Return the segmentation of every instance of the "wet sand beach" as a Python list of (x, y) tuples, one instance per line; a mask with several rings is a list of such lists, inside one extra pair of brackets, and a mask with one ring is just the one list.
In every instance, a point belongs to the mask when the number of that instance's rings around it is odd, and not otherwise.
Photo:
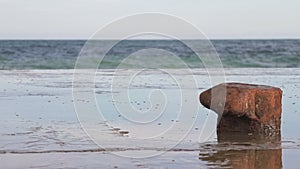
[[(2, 168), (242, 168), (265, 168), (266, 164), (275, 168), (297, 168), (298, 160), (300, 153), (300, 133), (299, 129), (300, 111), (300, 68), (228, 68), (225, 72), (225, 80), (229, 82), (238, 82), (271, 85), (283, 89), (281, 135), (279, 139), (263, 141), (259, 140), (234, 141), (228, 140), (218, 141), (215, 129), (217, 121), (216, 114), (200, 105), (199, 111), (196, 116), (188, 116), (179, 119), (175, 112), (180, 108), (178, 89), (175, 82), (168, 75), (158, 71), (151, 70), (145, 71), (134, 80), (130, 89), (131, 99), (129, 103), (138, 111), (146, 113), (152, 110), (163, 110), (163, 114), (156, 119), (148, 123), (140, 124), (133, 123), (127, 120), (114, 105), (125, 106), (128, 102), (112, 98), (117, 92), (111, 90), (112, 82), (116, 71), (112, 69), (99, 70), (95, 77), (94, 99), (105, 120), (99, 122), (91, 117), (84, 119), (90, 130), (94, 132), (93, 141), (82, 127), (79, 117), (74, 108), (74, 103), (79, 103), (86, 106), (82, 110), (89, 111), (91, 101), (73, 97), (72, 79), (74, 70), (0, 70), (0, 77), (0, 137), (0, 163)], [(187, 86), (181, 86), (182, 92), (191, 92), (198, 95), (203, 91), (211, 86), (207, 72), (203, 69), (192, 69), (197, 83), (197, 89), (192, 89)], [(151, 104), (145, 94), (152, 90), (162, 90), (167, 93), (169, 104), (163, 105), (160, 98), (156, 98), (155, 104)], [(180, 69), (168, 70), (180, 79), (193, 76)], [(191, 125), (190, 132), (181, 127), (166, 134), (158, 135), (173, 127), (174, 123), (180, 126)], [(187, 136), (177, 144), (179, 138), (186, 135)], [(152, 156), (145, 158), (132, 158), (132, 157)], [(194, 123), (189, 124), (183, 123), (189, 120)], [(126, 73), (130, 73), (130, 70), (120, 70)], [(211, 119), (209, 124), (205, 123), (207, 119)], [(204, 142), (200, 141), (203, 137), (207, 138)], [(82, 70), (83, 77), (87, 70)], [(202, 130), (204, 125), (206, 130)]]

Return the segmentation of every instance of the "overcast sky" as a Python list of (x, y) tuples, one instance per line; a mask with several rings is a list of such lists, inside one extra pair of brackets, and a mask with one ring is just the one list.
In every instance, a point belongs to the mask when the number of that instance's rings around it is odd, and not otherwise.
[(144, 12), (160, 12), (174, 15), (185, 19), (195, 25), (201, 30), (210, 38), (218, 39), (235, 38), (300, 38), (300, 0), (0, 0), (0, 19), (1, 23), (0, 30), (0, 39), (87, 39), (96, 31), (101, 27), (115, 19), (128, 15)]

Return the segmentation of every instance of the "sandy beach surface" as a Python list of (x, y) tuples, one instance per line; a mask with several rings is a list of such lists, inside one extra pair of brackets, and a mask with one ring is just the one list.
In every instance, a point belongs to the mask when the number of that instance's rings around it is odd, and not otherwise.
[[(269, 85), (280, 87), (283, 91), (283, 103), (281, 141), (262, 143), (250, 141), (246, 143), (234, 142), (218, 143), (215, 128), (217, 121), (216, 114), (200, 105), (198, 98), (189, 98), (198, 101), (199, 110), (196, 115), (178, 116), (175, 112), (181, 109), (181, 103), (189, 100), (178, 100), (180, 96), (179, 89), (174, 80), (168, 74), (152, 70), (144, 71), (134, 79), (130, 88), (130, 101), (114, 99), (118, 97), (118, 89), (122, 88), (122, 83), (114, 86), (116, 90), (112, 90), (112, 81), (116, 75), (115, 70), (109, 69), (99, 70), (94, 78), (94, 100), (89, 100), (73, 97), (74, 88), (72, 84), (73, 70), (0, 70), (0, 77), (0, 168), (179, 168), (227, 168), (247, 165), (259, 169), (262, 163), (273, 163), (280, 168), (297, 168), (300, 151), (300, 132), (299, 128), (300, 112), (300, 69), (294, 68), (236, 68), (232, 69), (225, 69), (225, 82), (239, 82)], [(211, 87), (210, 78), (204, 69), (193, 69), (191, 75), (179, 69), (169, 70), (175, 76), (182, 80), (195, 74), (196, 88), (190, 88), (186, 85), (180, 87), (180, 92), (190, 92), (198, 95), (207, 88)], [(131, 123), (117, 107), (128, 106), (129, 102), (135, 110), (146, 113), (152, 110), (162, 110), (163, 114), (158, 114), (157, 118), (147, 123)], [(84, 114), (78, 115), (75, 110), (74, 103), (82, 106), (76, 111), (87, 112), (91, 109), (93, 101), (97, 102), (97, 107), (101, 112), (101, 118), (91, 117), (83, 118)], [(148, 94), (153, 90), (161, 90), (166, 93), (168, 104), (162, 105), (161, 97), (154, 98), (155, 104), (149, 102)], [(179, 127), (166, 133), (175, 123)], [(85, 77), (86, 70), (82, 70), (80, 77)], [(120, 70), (126, 74), (131, 74), (130, 70)], [(84, 96), (86, 90), (78, 90)]]

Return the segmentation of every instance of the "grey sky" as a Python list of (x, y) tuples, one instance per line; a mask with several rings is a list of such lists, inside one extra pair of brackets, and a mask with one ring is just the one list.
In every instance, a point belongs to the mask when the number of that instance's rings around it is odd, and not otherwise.
[(143, 12), (159, 12), (171, 14), (185, 19), (195, 25), (200, 29), (210, 38), (217, 38), (221, 39), (228, 38), (300, 38), (300, 0), (0, 0), (0, 19), (1, 23), (0, 30), (0, 38), (3, 39), (50, 39), (85, 39), (89, 37), (100, 28), (111, 21), (127, 15)]

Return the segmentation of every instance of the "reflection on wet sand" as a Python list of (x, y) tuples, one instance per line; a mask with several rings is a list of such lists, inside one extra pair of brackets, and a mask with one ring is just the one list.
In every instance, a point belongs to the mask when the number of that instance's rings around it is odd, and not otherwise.
[(231, 134), (218, 134), (218, 144), (206, 144), (202, 147), (203, 151), (200, 151), (199, 155), (199, 159), (206, 162), (207, 168), (218, 168), (257, 169), (265, 169), (269, 168), (276, 169), (282, 168), (282, 155), (281, 140), (280, 135), (271, 137), (255, 136), (250, 136)]
[(254, 149), (250, 150), (238, 150), (218, 151), (206, 157), (204, 156), (200, 156), (200, 159), (208, 162), (207, 166), (213, 168), (233, 168), (242, 169), (240, 168), (247, 169), (265, 169), (269, 168), (276, 169), (282, 168), (282, 162), (281, 158), (282, 154), (281, 149), (273, 149), (257, 150)]

